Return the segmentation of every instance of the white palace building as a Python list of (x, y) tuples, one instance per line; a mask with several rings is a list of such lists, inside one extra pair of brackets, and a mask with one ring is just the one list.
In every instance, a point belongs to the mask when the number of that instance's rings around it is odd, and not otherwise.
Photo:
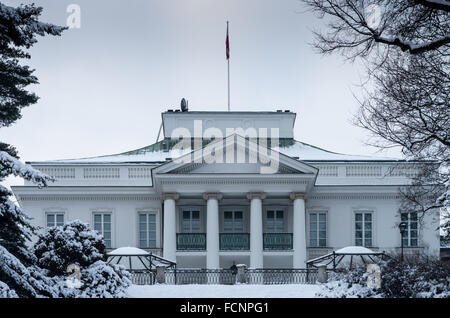
[(121, 154), (82, 159), (30, 162), (32, 166), (58, 179), (48, 187), (40, 189), (30, 183), (12, 187), (20, 205), (33, 219), (34, 225), (44, 228), (59, 225), (77, 219), (88, 223), (103, 235), (108, 248), (138, 247), (177, 262), (178, 268), (228, 268), (235, 264), (245, 264), (251, 268), (305, 268), (307, 260), (346, 246), (365, 246), (377, 251), (400, 251), (401, 237), (398, 226), (401, 221), (407, 222), (408, 226), (402, 242), (409, 253), (421, 251), (435, 255), (439, 253), (438, 211), (420, 221), (420, 216), (400, 210), (399, 187), (408, 183), (416, 171), (413, 164), (398, 159), (350, 155), (331, 152), (295, 140), (293, 130), (296, 114), (289, 111), (263, 112), (227, 112), (183, 111), (170, 110), (162, 114), (163, 139), (153, 145)]

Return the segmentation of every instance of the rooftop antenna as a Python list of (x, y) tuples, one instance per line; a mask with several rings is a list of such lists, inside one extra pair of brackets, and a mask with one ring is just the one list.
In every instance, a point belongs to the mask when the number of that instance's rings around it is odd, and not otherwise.
[(184, 97), (181, 101), (181, 111), (184, 112), (188, 112), (188, 102)]

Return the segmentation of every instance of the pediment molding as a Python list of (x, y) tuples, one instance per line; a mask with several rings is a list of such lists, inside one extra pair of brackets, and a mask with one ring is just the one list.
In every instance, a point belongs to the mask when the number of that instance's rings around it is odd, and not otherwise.
[[(208, 165), (216, 165), (222, 167), (216, 171), (208, 171), (212, 174), (219, 173), (234, 173), (232, 165), (240, 166), (238, 165), (245, 165), (254, 169), (256, 164), (260, 169), (267, 169), (274, 159), (278, 168), (275, 173), (271, 173), (257, 172), (262, 175), (267, 174), (305, 174), (317, 176), (319, 170), (315, 167), (285, 155), (275, 150), (264, 147), (239, 135), (231, 135), (224, 139), (215, 141), (207, 145), (201, 149), (198, 149), (174, 159), (158, 167), (154, 170), (155, 176), (166, 174), (194, 174)], [(240, 151), (245, 153), (245, 159), (243, 163), (239, 160), (235, 162), (217, 162), (207, 163), (203, 151), (210, 151), (217, 148), (224, 152), (228, 149), (233, 149), (233, 156), (231, 161), (235, 160), (234, 156)], [(223, 169), (226, 165), (229, 169)], [(255, 160), (256, 157), (261, 160)], [(250, 157), (254, 160), (250, 160)]]

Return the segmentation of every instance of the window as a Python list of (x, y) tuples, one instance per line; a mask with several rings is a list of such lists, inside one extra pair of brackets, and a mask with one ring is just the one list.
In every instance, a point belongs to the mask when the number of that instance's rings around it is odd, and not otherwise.
[(185, 210), (183, 211), (182, 220), (182, 232), (185, 233), (199, 233), (200, 231), (200, 211), (198, 210)]
[(324, 212), (315, 212), (309, 214), (309, 239), (310, 237), (309, 245), (312, 247), (326, 247), (327, 243), (327, 214)]
[(139, 215), (139, 244), (140, 248), (156, 248), (156, 213), (150, 213), (141, 212)]
[(94, 229), (100, 233), (103, 237), (105, 242), (105, 246), (108, 248), (112, 248), (111, 233), (111, 213), (94, 213)]
[(224, 217), (223, 228), (224, 232), (229, 233), (242, 233), (244, 229), (243, 220), (243, 212), (241, 211), (224, 211)]
[(47, 228), (58, 226), (63, 226), (64, 224), (64, 214), (62, 213), (47, 213), (47, 221), (46, 219), (47, 224)]
[(373, 246), (372, 233), (372, 212), (355, 212), (355, 246), (364, 246), (369, 247)]
[(417, 213), (401, 213), (401, 220), (402, 222), (406, 222), (408, 226), (402, 237), (403, 245), (406, 246), (414, 247), (418, 246), (418, 220)]
[(282, 210), (267, 210), (267, 219), (266, 226), (267, 232), (272, 233), (280, 233), (284, 232), (284, 211)]

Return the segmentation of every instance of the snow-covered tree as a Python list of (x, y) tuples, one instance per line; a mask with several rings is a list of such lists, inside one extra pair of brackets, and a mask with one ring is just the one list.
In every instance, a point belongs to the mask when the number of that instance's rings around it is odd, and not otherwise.
[(78, 220), (76, 220), (62, 226), (50, 228), (38, 240), (34, 247), (34, 253), (38, 260), (38, 265), (43, 268), (48, 270), (51, 276), (63, 275), (67, 274), (67, 269), (69, 265), (74, 264), (82, 268), (86, 268), (98, 261), (102, 261), (106, 260), (106, 250), (103, 238), (99, 233), (89, 228), (89, 225)]
[[(38, 260), (37, 264), (42, 268), (57, 282), (59, 291), (60, 297), (80, 297), (85, 298), (96, 297), (121, 297), (125, 296), (125, 290), (130, 285), (129, 274), (123, 266), (114, 265), (110, 265), (105, 262), (106, 258), (106, 247), (102, 236), (96, 231), (90, 229), (88, 224), (76, 220), (63, 225), (65, 226), (52, 227), (42, 234), (34, 247), (34, 251), (35, 255)], [(80, 272), (79, 285), (75, 289), (69, 284), (65, 284), (65, 278), (72, 265), (77, 265)]]
[[(45, 284), (45, 275), (37, 268), (33, 265), (36, 261), (35, 256), (28, 250), (26, 245), (35, 229), (29, 222), (29, 218), (10, 198), (13, 193), (0, 184), (0, 282), (9, 286), (10, 294), (14, 293), (21, 297), (33, 297), (46, 294), (51, 288)], [(0, 152), (0, 179), (5, 176), (11, 174), (36, 182), (40, 186), (46, 185), (50, 178), (29, 166), (22, 163), (5, 152)]]
[(81, 272), (81, 280), (82, 286), (80, 290), (80, 294), (76, 297), (87, 298), (118, 298), (127, 297), (126, 290), (131, 284), (131, 275), (122, 265), (108, 264), (102, 261), (98, 261)]
[[(37, 102), (38, 98), (35, 94), (26, 90), (27, 85), (39, 83), (37, 79), (33, 74), (34, 70), (30, 69), (28, 65), (23, 65), (23, 61), (30, 58), (27, 50), (37, 42), (37, 35), (43, 36), (47, 34), (54, 35), (60, 35), (64, 28), (38, 21), (43, 8), (32, 5), (22, 5), (16, 8), (0, 3), (0, 128), (9, 126), (21, 117), (21, 109)], [(35, 229), (29, 222), (29, 217), (10, 199), (13, 193), (0, 184), (0, 297), (25, 297), (54, 296), (52, 285), (45, 272), (38, 268), (34, 264), (36, 260), (33, 254), (25, 247)], [(19, 161), (17, 150), (12, 146), (0, 141), (0, 182), (10, 175), (14, 175), (33, 182), (40, 187), (46, 186), (51, 178)]]
[(51, 35), (59, 35), (66, 28), (38, 21), (43, 9), (43, 8), (32, 5), (22, 5), (16, 8), (5, 5), (0, 3), (0, 98), (0, 127), (5, 127), (10, 125), (21, 118), (21, 109), (37, 102), (39, 96), (26, 90), (26, 87), (31, 84), (38, 84), (38, 80), (33, 74), (34, 70), (30, 69), (30, 67), (22, 64), (24, 59), (30, 59), (30, 54), (26, 51), (31, 48), (37, 41), (36, 35), (44, 36), (48, 34)]

